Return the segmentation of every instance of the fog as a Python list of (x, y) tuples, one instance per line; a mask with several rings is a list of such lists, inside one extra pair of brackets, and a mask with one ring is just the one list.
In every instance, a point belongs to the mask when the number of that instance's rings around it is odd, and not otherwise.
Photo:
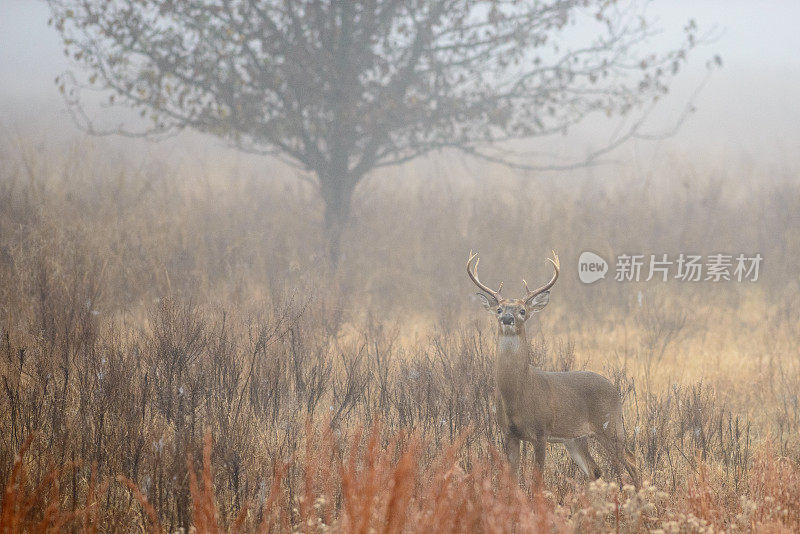
[[(630, 144), (617, 153), (617, 158), (626, 161), (630, 158), (648, 159), (654, 152), (672, 151), (700, 157), (741, 158), (768, 164), (783, 159), (797, 148), (800, 137), (797, 126), (800, 121), (800, 109), (795, 100), (800, 81), (800, 35), (795, 27), (800, 15), (800, 4), (788, 1), (707, 0), (702, 2), (672, 0), (653, 3), (649, 11), (664, 30), (654, 42), (676, 42), (680, 37), (680, 29), (689, 18), (694, 18), (702, 30), (710, 30), (715, 36), (714, 41), (695, 50), (688, 69), (682, 73), (668, 98), (650, 120), (651, 130), (657, 133), (668, 127), (705, 76), (705, 62), (717, 52), (723, 58), (724, 68), (715, 71), (695, 101), (697, 110), (675, 136), (663, 141)], [(64, 56), (57, 31), (47, 25), (49, 13), (46, 3), (27, 0), (3, 0), (0, 5), (0, 121), (6, 130), (35, 135), (80, 134), (72, 124), (53, 81), (54, 77), (72, 66)], [(544, 146), (572, 146), (578, 154), (603, 140), (595, 136), (595, 125), (588, 124), (572, 131), (570, 135), (545, 142)]]
[[(696, 110), (672, 136), (629, 142), (602, 156), (605, 164), (561, 172), (528, 172), (430, 146), (472, 148), (471, 141), (509, 126), (508, 132), (553, 131), (596, 110), (625, 110), (631, 94), (615, 85), (589, 86), (612, 69), (644, 100), (660, 93), (658, 68), (617, 54), (629, 41), (617, 36), (588, 49), (612, 49), (592, 63), (558, 49), (559, 64), (541, 68), (515, 52), (521, 20), (484, 10), (466, 25), (452, 9), (449, 29), (416, 32), (411, 49), (430, 37), (428, 64), (398, 71), (357, 62), (378, 50), (404, 62), (412, 39), (394, 26), (381, 36), (368, 23), (381, 17), (406, 26), (412, 1), (373, 3), (402, 10), (351, 15), (347, 1), (323, 1), (332, 11), (297, 23), (283, 12), (285, 27), (325, 39), (308, 47), (280, 33), (249, 43), (264, 30), (245, 0), (224, 29), (225, 41), (190, 35), (199, 45), (179, 63), (200, 77), (195, 86), (227, 102), (215, 113), (203, 100), (190, 119), (216, 133), (269, 138), (306, 166), (306, 172), (270, 158), (229, 149), (220, 138), (187, 132), (157, 143), (128, 137), (90, 137), (76, 127), (53, 80), (70, 66), (42, 0), (0, 0), (0, 487), (0, 530), (39, 531), (52, 522), (67, 531), (242, 532), (700, 532), (800, 532), (800, 274), (800, 170), (797, 92), (800, 82), (800, 1), (662, 0), (647, 4), (658, 28), (647, 50), (680, 51), (689, 18), (712, 37), (694, 51), (643, 130), (654, 135), (672, 128), (693, 96)], [(636, 124), (595, 115), (566, 133), (503, 145), (560, 163), (578, 162)], [(136, 112), (105, 107), (93, 93), (85, 111), (102, 126), (113, 126)], [(580, 20), (564, 37), (570, 53), (595, 37)], [(104, 31), (131, 30), (120, 42), (148, 42), (147, 28), (113, 21)], [(530, 29), (561, 17), (528, 0)], [(461, 34), (469, 62), (485, 56), (463, 74), (464, 55), (450, 58), (450, 36)], [(241, 42), (251, 63), (217, 70)], [(87, 0), (85, 6), (153, 5), (160, 0)], [(198, 9), (180, 31), (216, 29)], [(365, 22), (370, 41), (346, 39), (351, 21)], [(522, 83), (503, 87), (505, 65), (524, 72)], [(436, 118), (477, 119), (474, 132)], [(516, 99), (528, 105), (481, 108), (482, 103)], [(170, 58), (185, 41), (184, 35), (168, 35)], [(443, 48), (444, 76), (430, 75)], [(709, 74), (706, 65), (718, 54), (724, 64)], [(163, 86), (183, 107), (186, 93)], [(164, 81), (140, 66), (141, 80)], [(596, 97), (604, 92), (620, 98), (619, 106)], [(417, 160), (389, 167), (407, 154)]]

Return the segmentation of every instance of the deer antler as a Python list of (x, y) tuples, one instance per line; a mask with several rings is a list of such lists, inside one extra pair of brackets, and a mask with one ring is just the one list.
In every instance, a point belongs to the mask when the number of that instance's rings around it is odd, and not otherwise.
[[(498, 302), (501, 300), (500, 294), (503, 284), (501, 281), (499, 288), (495, 291), (491, 289), (487, 286), (480, 282), (478, 275), (477, 269), (479, 261), (478, 252), (473, 254), (471, 250), (467, 265), (467, 272), (470, 278), (478, 288), (492, 297)], [(475, 261), (473, 266), (473, 260)]]
[(551, 280), (544, 285), (532, 291), (528, 287), (527, 282), (523, 279), (524, 286), (527, 293), (523, 300), (523, 301), (527, 302), (537, 295), (551, 288), (555, 283), (559, 275), (560, 265), (558, 255), (553, 251), (554, 259), (547, 258), (553, 265), (555, 271)]

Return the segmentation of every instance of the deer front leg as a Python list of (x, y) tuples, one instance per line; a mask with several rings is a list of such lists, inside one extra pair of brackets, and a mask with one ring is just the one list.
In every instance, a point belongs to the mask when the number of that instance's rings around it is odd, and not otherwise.
[(515, 476), (518, 472), (519, 463), (520, 457), (520, 439), (512, 433), (507, 433), (504, 439), (504, 451), (510, 464), (511, 471)]
[(541, 433), (537, 433), (536, 437), (533, 441), (535, 461), (540, 474), (538, 475), (543, 476), (544, 470), (546, 448), (547, 442), (545, 436)]

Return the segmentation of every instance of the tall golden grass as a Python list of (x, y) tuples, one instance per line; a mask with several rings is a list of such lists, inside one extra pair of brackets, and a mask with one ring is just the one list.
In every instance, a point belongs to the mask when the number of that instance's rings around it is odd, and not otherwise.
[[(109, 156), (83, 142), (68, 151), (7, 143), (0, 147), (0, 476), (5, 483), (0, 520), (2, 532), (175, 530), (289, 532), (720, 531), (796, 531), (800, 526), (800, 427), (798, 339), (800, 283), (795, 262), (800, 255), (800, 183), (754, 168), (695, 168), (677, 158), (654, 177), (624, 176), (602, 183), (565, 176), (534, 183), (494, 170), (483, 179), (437, 175), (422, 165), (400, 184), (397, 175), (378, 176), (361, 191), (338, 270), (326, 265), (319, 203), (310, 190), (298, 184), (216, 168), (205, 174), (156, 160), (145, 162)], [(647, 485), (637, 492), (622, 479), (588, 483), (558, 446), (549, 447), (546, 471), (539, 477), (526, 460), (518, 483), (501, 458), (493, 411), (493, 328), (474, 301), (464, 267), (469, 249), (482, 252), (481, 278), (505, 281), (510, 295), (514, 279), (548, 276), (544, 255), (555, 247), (565, 268), (532, 341), (532, 362), (547, 369), (592, 369), (612, 378), (625, 398), (626, 427)], [(764, 262), (758, 283), (614, 282), (581, 285), (574, 267), (583, 249), (611, 258), (617, 253), (762, 253)]]

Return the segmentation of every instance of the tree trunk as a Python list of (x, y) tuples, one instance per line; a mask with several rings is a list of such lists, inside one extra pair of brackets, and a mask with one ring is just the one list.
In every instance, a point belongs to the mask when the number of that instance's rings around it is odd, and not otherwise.
[(350, 216), (352, 196), (355, 184), (351, 182), (347, 176), (330, 176), (322, 182), (321, 195), (325, 205), (324, 218), (325, 231), (327, 242), (329, 259), (333, 267), (336, 268), (341, 257), (341, 245), (344, 232)]

